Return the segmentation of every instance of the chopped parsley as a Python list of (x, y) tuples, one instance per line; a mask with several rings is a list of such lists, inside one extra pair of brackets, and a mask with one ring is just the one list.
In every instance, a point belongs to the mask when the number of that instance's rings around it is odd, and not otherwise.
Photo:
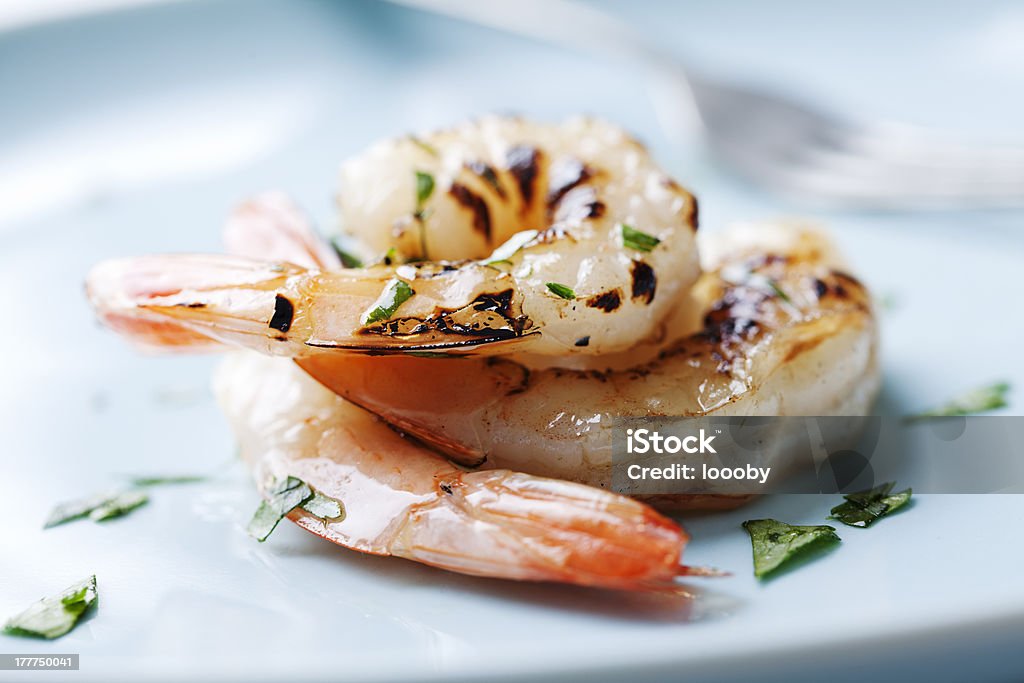
[(97, 522), (109, 520), (123, 516), (147, 503), (149, 499), (147, 495), (140, 491), (135, 490), (123, 492), (117, 495), (91, 510), (89, 516), (90, 520)]
[(339, 238), (335, 237), (329, 241), (332, 247), (338, 256), (344, 268), (360, 268), (364, 265), (362, 260), (357, 256), (341, 245)]
[(907, 423), (934, 417), (963, 416), (1002, 408), (1008, 405), (1006, 397), (1011, 388), (1008, 382), (999, 382), (974, 389), (938, 407), (904, 418)]
[(439, 152), (436, 148), (415, 135), (410, 134), (408, 137), (411, 142), (424, 151), (433, 156), (439, 156)]
[(420, 171), (415, 171), (416, 185), (416, 213), (421, 215), (425, 203), (433, 193), (435, 185), (434, 177), (428, 173)]
[(345, 510), (343, 504), (338, 500), (324, 495), (318, 491), (314, 491), (312, 497), (301, 505), (302, 509), (319, 518), (325, 521), (340, 521), (344, 519), (345, 515)]
[(416, 185), (416, 207), (413, 216), (419, 226), (420, 236), (420, 247), (421, 251), (420, 258), (427, 260), (426, 221), (429, 214), (424, 208), (426, 201), (432, 196), (435, 186), (434, 178), (431, 174), (417, 170), (415, 171)]
[(396, 247), (390, 247), (381, 259), (381, 261), (384, 265), (389, 266), (393, 265), (400, 260), (398, 254)]
[(777, 281), (761, 273), (754, 272), (747, 266), (740, 264), (735, 264), (722, 269), (720, 273), (720, 278), (730, 285), (751, 287), (767, 294), (776, 296), (787, 304), (792, 304), (792, 299), (781, 287)]
[(128, 490), (100, 494), (59, 504), (53, 508), (42, 528), (46, 529), (90, 516), (93, 521), (102, 521), (123, 515), (139, 507), (148, 501), (148, 496), (138, 491)]
[(574, 290), (567, 286), (559, 283), (548, 282), (546, 285), (547, 289), (557, 296), (567, 300), (574, 300), (576, 297)]
[(526, 230), (514, 234), (494, 251), (489, 258), (482, 262), (485, 265), (492, 265), (498, 263), (509, 262), (511, 258), (528, 244), (536, 238), (538, 234), (538, 230)]
[(624, 246), (639, 251), (649, 252), (661, 242), (659, 238), (635, 229), (627, 224), (623, 223), (620, 227)]
[(361, 324), (365, 326), (372, 323), (389, 320), (402, 304), (415, 294), (410, 285), (404, 281), (393, 277), (387, 284), (380, 296), (362, 316)]
[(345, 518), (345, 511), (341, 501), (324, 495), (314, 489), (297, 477), (290, 476), (272, 482), (265, 492), (267, 496), (257, 509), (247, 528), (248, 533), (259, 541), (264, 542), (283, 518), (295, 509), (300, 507), (325, 522), (338, 521)]
[(771, 519), (757, 519), (744, 522), (743, 526), (751, 536), (755, 577), (762, 578), (775, 571), (795, 557), (806, 556), (809, 551), (829, 546), (841, 540), (833, 527), (825, 525), (817, 526), (795, 526)]
[(41, 599), (24, 611), (8, 620), (3, 627), (4, 633), (11, 635), (53, 639), (65, 635), (76, 625), (87, 610), (96, 603), (97, 589), (96, 577), (93, 575), (71, 586), (59, 594)]
[(845, 502), (831, 509), (831, 517), (847, 525), (864, 528), (906, 504), (911, 498), (912, 492), (911, 488), (895, 493), (891, 493), (896, 482), (887, 482), (866, 491), (844, 495)]
[(249, 524), (247, 530), (249, 534), (261, 542), (266, 540), (283, 517), (313, 497), (313, 492), (306, 483), (295, 477), (289, 476), (271, 484), (266, 491), (267, 498), (261, 502)]
[(774, 279), (765, 277), (767, 285), (773, 292), (777, 296), (783, 301), (791, 305), (792, 301), (788, 294), (784, 291)]

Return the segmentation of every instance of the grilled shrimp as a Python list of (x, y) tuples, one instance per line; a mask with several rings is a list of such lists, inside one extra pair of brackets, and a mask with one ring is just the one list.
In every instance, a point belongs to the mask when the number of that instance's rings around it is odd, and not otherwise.
[[(816, 232), (748, 223), (737, 227), (702, 244), (707, 273), (694, 295), (704, 306), (681, 306), (679, 311), (704, 307), (708, 312), (702, 333), (672, 343), (672, 337), (655, 340), (634, 351), (641, 360), (625, 371), (571, 372), (560, 369), (537, 371), (509, 361), (439, 363), (422, 359), (347, 359), (342, 369), (332, 360), (305, 359), (300, 363), (330, 387), (469, 464), (511, 467), (598, 484), (609, 481), (610, 439), (600, 426), (612, 415), (860, 414), (867, 411), (878, 385), (873, 323), (865, 292), (857, 282), (838, 269), (842, 260), (832, 244)], [(283, 226), (267, 220), (238, 221), (227, 242), (231, 250), (275, 242), (267, 232), (304, 236), (296, 244), (316, 243), (316, 235), (308, 224)], [(722, 498), (690, 496), (657, 502), (705, 506)], [(312, 249), (299, 256), (304, 264), (330, 268)], [(679, 336), (689, 323), (675, 324), (665, 334)], [(414, 382), (423, 389), (413, 393), (398, 389)], [(661, 349), (660, 357), (648, 361), (651, 348)], [(620, 363), (622, 358), (600, 357), (593, 360)], [(679, 375), (682, 360), (691, 368)], [(274, 251), (253, 254), (272, 257)]]
[[(651, 336), (699, 275), (695, 200), (655, 166), (644, 148), (611, 124), (582, 118), (557, 127), (533, 124), (516, 119), (489, 118), (450, 131), (382, 143), (344, 166), (339, 202), (346, 231), (388, 256), (374, 265), (331, 272), (305, 269), (288, 263), (265, 263), (237, 257), (157, 256), (106, 262), (91, 273), (88, 288), (104, 319), (116, 328), (140, 316), (168, 331), (176, 327), (204, 335), (292, 358), (345, 351), (503, 353), (514, 350), (542, 355), (591, 355), (622, 351)], [(167, 284), (144, 299), (137, 283), (159, 280)], [(189, 274), (175, 289), (164, 273)]]
[[(483, 359), (396, 357), (368, 357), (351, 354), (300, 358), (300, 364), (329, 388), (467, 465), (510, 468), (599, 485), (609, 481), (610, 455), (609, 417), (648, 415), (858, 415), (868, 411), (879, 384), (874, 318), (865, 289), (839, 268), (839, 255), (824, 237), (813, 231), (768, 225), (747, 225), (707, 239), (702, 246), (708, 270), (691, 294), (705, 314), (700, 332), (647, 345), (659, 350), (653, 359), (616, 369), (530, 368), (512, 357)], [(272, 221), (249, 221), (247, 244), (267, 243), (260, 231), (282, 229)], [(129, 319), (134, 326), (128, 333), (147, 339), (151, 334), (140, 308)], [(307, 266), (330, 267), (309, 250), (297, 257)], [(681, 498), (686, 505), (706, 506), (713, 499)], [(174, 333), (157, 325), (166, 345)]]
[(320, 492), (343, 502), (346, 514), (342, 520), (325, 521), (297, 508), (288, 517), (303, 528), (344, 547), (376, 555), (392, 555), (466, 574), (522, 580), (561, 582), (617, 589), (670, 590), (674, 577), (708, 572), (679, 565), (680, 556), (688, 537), (678, 525), (637, 501), (586, 486), (502, 470), (466, 472), (441, 457), (399, 436), (384, 422), (326, 390), (289, 362), (244, 352), (231, 355), (222, 365), (214, 382), (218, 399), (234, 430), (243, 454), (262, 485), (289, 476), (298, 477)]
[(702, 331), (667, 344), (654, 360), (623, 370), (530, 369), (509, 358), (470, 359), (315, 357), (299, 359), (299, 364), (328, 388), (463, 462), (518, 470), (597, 485), (607, 484), (611, 478), (611, 416), (653, 416), (862, 415), (868, 411), (880, 384), (874, 319), (867, 292), (855, 278), (834, 267), (835, 250), (819, 233), (760, 224), (743, 228), (711, 242), (709, 272), (699, 281), (695, 294), (706, 314)]

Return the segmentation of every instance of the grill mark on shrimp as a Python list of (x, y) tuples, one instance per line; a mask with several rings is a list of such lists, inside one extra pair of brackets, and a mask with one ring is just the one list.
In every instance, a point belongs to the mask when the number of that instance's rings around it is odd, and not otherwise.
[(412, 317), (395, 318), (364, 329), (364, 334), (392, 337), (411, 337), (433, 333), (499, 340), (521, 337), (533, 325), (528, 317), (517, 313), (513, 300), (513, 289), (508, 289), (500, 292), (479, 294), (472, 302), (458, 309), (440, 309), (430, 316), (422, 318)]
[(549, 189), (547, 197), (547, 203), (549, 214), (557, 207), (568, 192), (591, 179), (595, 173), (578, 159), (563, 159), (551, 166), (550, 171)]
[(654, 270), (650, 265), (643, 261), (635, 260), (631, 267), (632, 287), (631, 296), (635, 299), (642, 299), (647, 305), (651, 304), (655, 296), (657, 280)]
[(490, 212), (487, 203), (477, 194), (461, 183), (453, 182), (448, 192), (459, 204), (473, 212), (473, 228), (484, 236), (488, 246), (491, 242), (492, 232)]
[(597, 308), (607, 313), (613, 312), (621, 306), (621, 291), (618, 287), (592, 296), (586, 300), (586, 306), (593, 308)]
[(662, 185), (671, 191), (686, 198), (689, 209), (688, 220), (694, 232), (698, 231), (699, 223), (699, 204), (697, 198), (682, 188), (672, 177), (666, 176), (662, 180)]
[(274, 312), (268, 324), (270, 328), (278, 330), (283, 333), (287, 333), (290, 328), (294, 315), (294, 306), (289, 299), (279, 294), (275, 295), (275, 307)]
[(506, 156), (506, 162), (508, 171), (515, 179), (525, 206), (529, 206), (532, 202), (535, 190), (534, 186), (539, 174), (541, 153), (537, 148), (526, 145), (517, 145), (508, 149)]
[(603, 217), (607, 207), (598, 197), (596, 189), (590, 186), (578, 186), (565, 194), (553, 210), (553, 219), (555, 223), (566, 223), (572, 225), (576, 225), (587, 219)]
[(502, 199), (506, 199), (506, 192), (498, 177), (494, 167), (481, 160), (474, 160), (465, 164), (465, 168), (470, 172), (482, 179)]

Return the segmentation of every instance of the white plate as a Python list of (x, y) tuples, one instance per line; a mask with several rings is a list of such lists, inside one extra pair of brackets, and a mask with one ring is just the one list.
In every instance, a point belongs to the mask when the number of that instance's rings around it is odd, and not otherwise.
[[(102, 602), (95, 617), (53, 644), (0, 637), (0, 652), (82, 653), (82, 670), (73, 680), (207, 679), (280, 680), (548, 679), (576, 674), (586, 680), (712, 677), (730, 679), (1000, 678), (1024, 671), (1023, 499), (1012, 496), (918, 496), (912, 508), (868, 530), (844, 529), (839, 550), (764, 585), (754, 581), (742, 519), (770, 516), (796, 523), (821, 523), (831, 497), (773, 497), (736, 512), (685, 518), (694, 538), (685, 558), (735, 571), (731, 578), (689, 582), (697, 596), (689, 601), (475, 579), (344, 551), (286, 525), (260, 546), (241, 530), (258, 499), (233, 457), (233, 444), (205, 386), (213, 358), (142, 358), (94, 323), (80, 290), (88, 265), (111, 255), (218, 248), (220, 221), (234, 201), (256, 190), (283, 187), (326, 221), (337, 161), (380, 136), (454, 121), (479, 112), (512, 109), (551, 119), (583, 110), (603, 114), (638, 132), (700, 197), (704, 230), (732, 220), (807, 213), (748, 187), (665, 143), (639, 80), (624, 66), (588, 63), (564, 53), (402, 10), (365, 3), (188, 3), (79, 19), (0, 35), (0, 269), (3, 285), (0, 346), (0, 614), (5, 615), (92, 572), (98, 575)], [(721, 5), (635, 5), (636, 19), (706, 63), (819, 91), (836, 103), (862, 103), (868, 111), (983, 132), (1008, 130), (1021, 119), (1019, 39), (1024, 16), (1015, 5), (979, 5), (947, 12), (861, 3), (805, 23), (818, 6), (786, 3), (771, 12), (729, 2)], [(811, 215), (832, 225), (859, 275), (898, 305), (882, 319), (886, 384), (882, 408), (901, 412), (927, 406), (987, 380), (1004, 379), (1024, 388), (1020, 270), (1024, 260), (1020, 212), (948, 215)], [(212, 483), (154, 490), (151, 505), (109, 525), (78, 523), (43, 532), (40, 524), (53, 502), (104, 488), (121, 473), (214, 471), (223, 473)], [(939, 89), (924, 78), (937, 71), (947, 75)], [(34, 679), (72, 680), (72, 675), (56, 673)]]

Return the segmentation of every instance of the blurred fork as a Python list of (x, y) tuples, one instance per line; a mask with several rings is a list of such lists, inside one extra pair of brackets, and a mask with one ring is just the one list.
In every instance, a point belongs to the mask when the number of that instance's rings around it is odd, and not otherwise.
[(768, 92), (713, 81), (684, 68), (674, 56), (657, 47), (635, 29), (596, 8), (569, 0), (390, 0), (394, 2), (602, 57), (624, 59), (642, 66), (655, 81), (651, 94), (666, 132), (677, 140), (698, 125), (709, 148), (727, 165), (749, 179), (778, 191), (827, 204), (855, 208), (913, 209), (920, 208), (1024, 207), (1024, 145), (987, 145), (956, 140), (950, 136), (915, 127), (888, 123), (855, 122)]

